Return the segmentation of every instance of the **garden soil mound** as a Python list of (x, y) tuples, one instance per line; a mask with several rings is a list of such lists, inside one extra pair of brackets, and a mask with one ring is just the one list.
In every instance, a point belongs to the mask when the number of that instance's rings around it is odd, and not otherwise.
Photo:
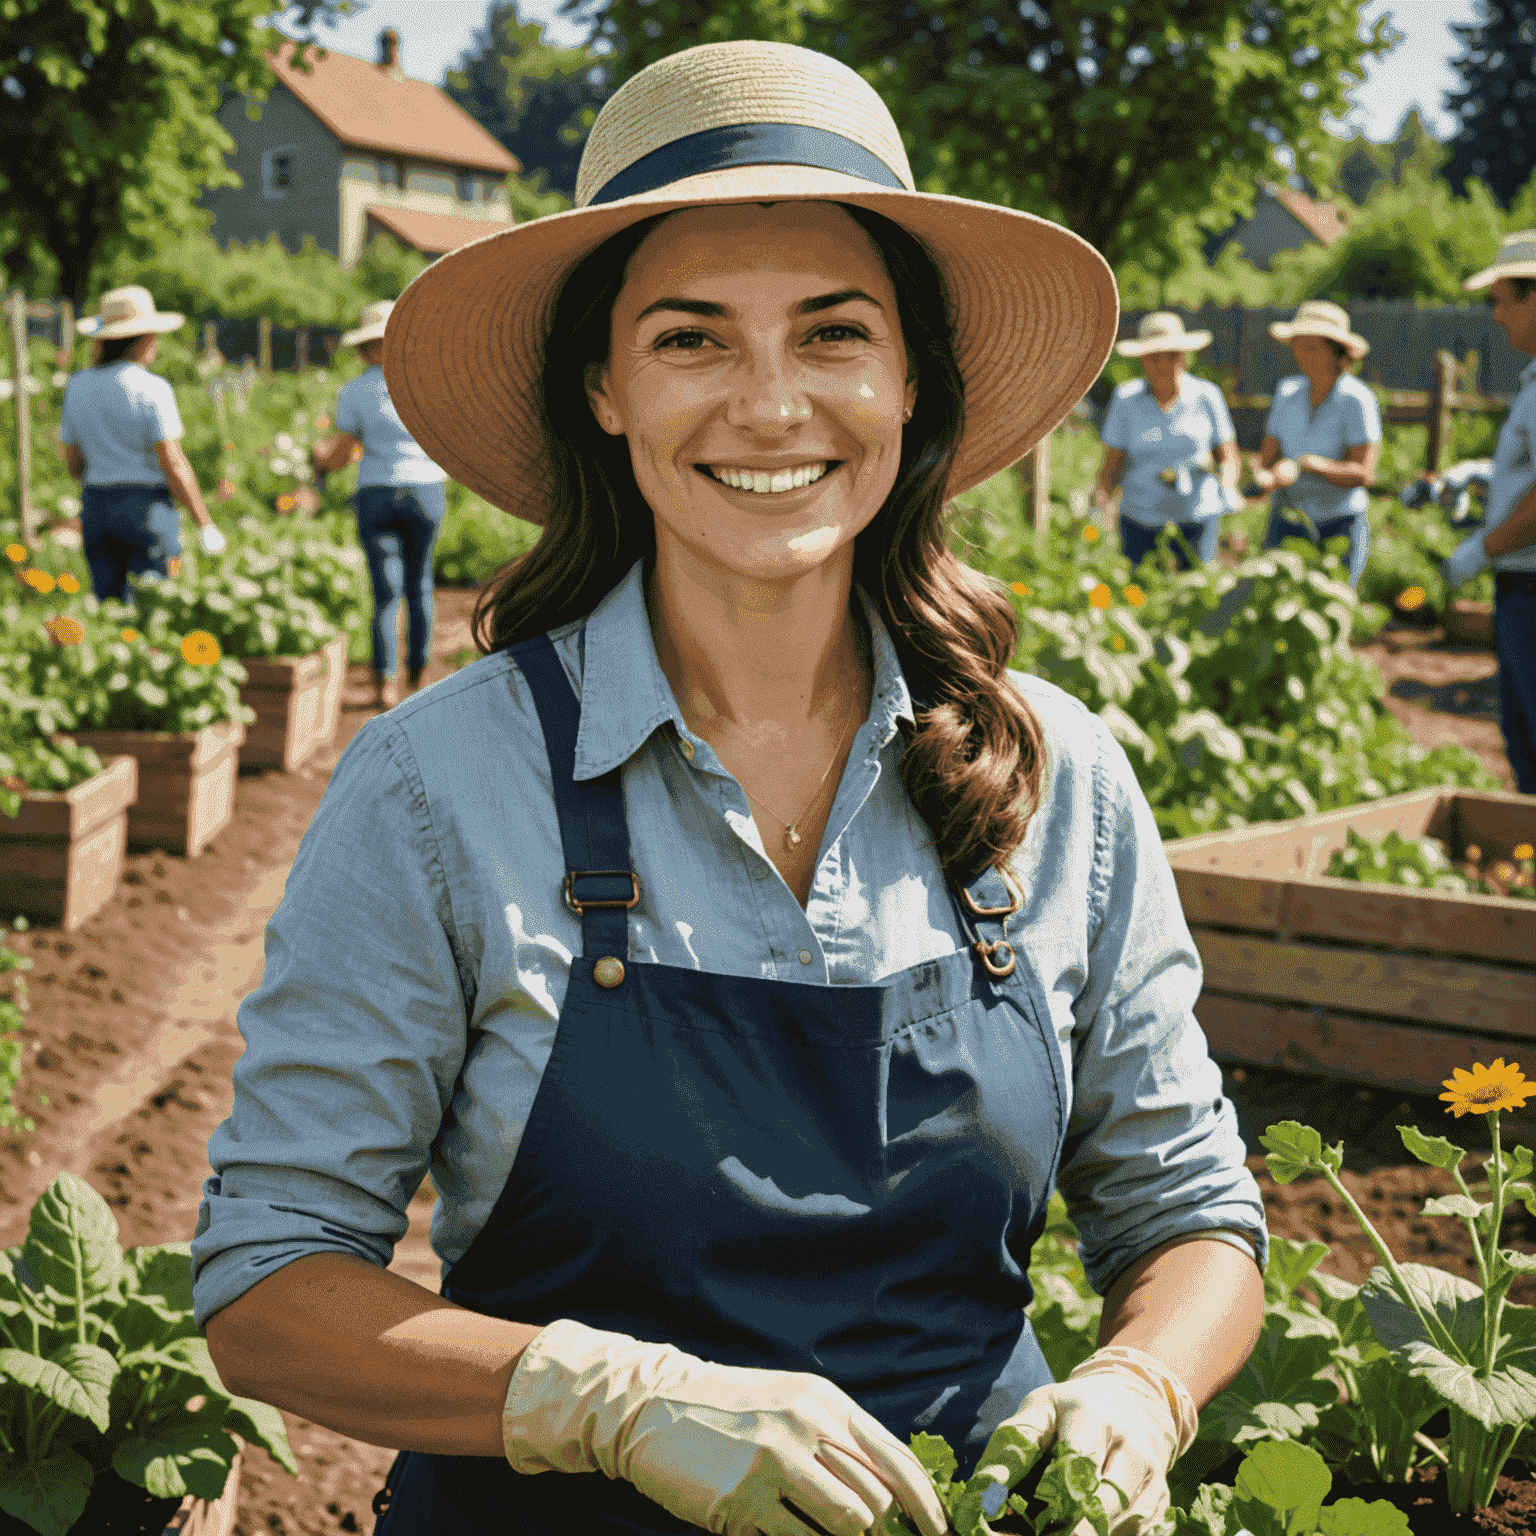
[[(60, 1170), (67, 1168), (92, 1184), (113, 1206), (124, 1246), (188, 1240), (194, 1228), (210, 1134), (231, 1109), (231, 1070), (243, 1047), (235, 1022), (235, 1007), (260, 978), (263, 929), (339, 753), (370, 714), (368, 668), (352, 667), (338, 739), (297, 772), (243, 774), (233, 823), (194, 861), (152, 852), (129, 856), (124, 882), (108, 905), (73, 936), (39, 926), (15, 941), (34, 962), (30, 974), (29, 1063), (17, 1093), (17, 1109), (37, 1122), (33, 1132), (0, 1132), (0, 1248), (24, 1241), (29, 1208)], [(1472, 1273), (1471, 1251), (1458, 1223), (1420, 1218), (1422, 1199), (1452, 1189), (1450, 1176), (1410, 1162), (1393, 1127), (1412, 1122), (1483, 1152), (1481, 1125), (1449, 1123), (1443, 1105), (1275, 1072), (1228, 1070), (1225, 1074), (1274, 1232), (1301, 1240), (1317, 1237), (1334, 1245), (1327, 1268), (1352, 1282), (1364, 1279), (1375, 1256), (1320, 1178), (1277, 1187), (1264, 1169), (1257, 1137), (1275, 1119), (1301, 1119), (1346, 1147), (1345, 1181), (1399, 1256)], [(239, 1536), (315, 1536), (373, 1530), (372, 1502), (394, 1455), (284, 1414), (300, 1477), (294, 1479), (256, 1447), (243, 1458)], [(1456, 711), (1456, 686), (1481, 682), (1493, 668), (1491, 654), (1401, 644), (1391, 633), (1368, 648), (1393, 683), (1421, 683), (1394, 691), (1388, 701), (1422, 744), (1462, 740), (1511, 786), (1494, 721)], [(473, 591), (439, 590), (430, 683), (466, 657)], [(427, 1241), (433, 1192), (426, 1183), (410, 1207), (411, 1227), (391, 1267), (435, 1292), (440, 1272)], [(1536, 1225), (1519, 1207), (1505, 1229), (1514, 1247), (1536, 1253)], [(1491, 1523), (1499, 1507), (1479, 1518), (1477, 1529), (1512, 1534), (1531, 1525)], [(1516, 1282), (1513, 1299), (1536, 1304), (1536, 1277)], [(1426, 1507), (1408, 1510), (1416, 1531), (1454, 1528), (1424, 1521)], [(1520, 1487), (1536, 1506), (1536, 1481)]]

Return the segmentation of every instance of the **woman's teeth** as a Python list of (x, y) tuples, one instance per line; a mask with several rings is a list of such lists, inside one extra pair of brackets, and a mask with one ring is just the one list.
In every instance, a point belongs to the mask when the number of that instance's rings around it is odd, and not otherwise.
[(824, 461), (775, 472), (757, 471), (711, 466), (710, 471), (713, 478), (733, 488), (760, 493), (782, 492), (808, 485), (820, 479), (827, 471), (828, 464)]

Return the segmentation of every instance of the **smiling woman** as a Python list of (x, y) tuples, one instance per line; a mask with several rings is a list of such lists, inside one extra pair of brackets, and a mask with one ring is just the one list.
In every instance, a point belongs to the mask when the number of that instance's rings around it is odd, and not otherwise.
[[(1193, 1439), (1196, 1409), (1238, 1373), (1263, 1319), (1264, 1210), (1192, 1010), (1200, 972), (1149, 808), (1104, 724), (1054, 687), (1007, 669), (1018, 635), (1009, 598), (956, 559), (943, 538), (947, 502), (1022, 454), (1062, 419), (1100, 370), (1116, 330), (1114, 282), (1100, 256), (1064, 229), (1015, 211), (917, 192), (892, 118), (870, 85), (832, 58), (754, 41), (685, 49), (640, 72), (604, 105), (583, 152), (576, 208), (451, 252), (408, 288), (389, 318), (383, 364), (400, 417), (435, 463), (544, 533), (481, 599), (482, 659), (366, 726), (342, 757), (271, 924), (265, 981), (243, 1004), (234, 1114), (215, 1135), (194, 1253), (196, 1310), (223, 1378), (239, 1390), (371, 1442), (404, 1448), (378, 1501), (384, 1536), (496, 1529), (673, 1536), (695, 1529), (782, 1536), (946, 1527), (910, 1436), (944, 1435), (969, 1473), (999, 1427), (1075, 1446), (1126, 1493), (1114, 1529), (1143, 1530), (1166, 1508), (1168, 1465)], [(1030, 1329), (1028, 1267), (1053, 1186), (1067, 1198), (1091, 1283), (1106, 1294), (1100, 1351), (1057, 1384)], [(429, 1164), (444, 1282), (436, 1296), (384, 1269)]]

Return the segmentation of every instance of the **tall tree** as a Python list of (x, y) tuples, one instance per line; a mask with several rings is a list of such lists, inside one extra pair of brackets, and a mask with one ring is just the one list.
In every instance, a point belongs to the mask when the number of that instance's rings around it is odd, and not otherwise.
[(456, 68), (447, 74), (443, 90), (516, 156), (535, 189), (542, 183), (572, 198), (581, 151), (598, 109), (611, 93), (605, 61), (586, 48), (557, 48), (546, 43), (538, 23), (522, 23), (513, 0), (492, 0), (484, 23)]
[[(0, 258), (12, 283), (33, 288), (54, 286), (78, 304), (87, 298), (93, 267), (122, 248), (197, 228), (206, 219), (195, 207), (202, 186), (237, 183), (223, 156), (235, 147), (215, 116), (226, 88), (264, 97), (273, 79), (263, 57), (281, 38), (265, 21), (274, 8), (270, 0), (10, 0), (0, 11)], [(341, 11), (341, 0), (306, 0), (299, 8), (299, 31), (307, 37), (316, 19)]]
[(1460, 90), (1446, 93), (1445, 108), (1459, 120), (1459, 128), (1449, 141), (1450, 157), (1444, 173), (1459, 196), (1472, 176), (1482, 180), (1505, 209), (1536, 170), (1536, 0), (1481, 0), (1478, 22), (1452, 25), (1465, 51), (1450, 62), (1463, 81)]
[(804, 43), (849, 62), (882, 94), (901, 128), (919, 187), (998, 202), (1058, 219), (1095, 244), (1114, 265), (1133, 255), (1147, 270), (1174, 269), (1185, 259), (1187, 241), (1173, 230), (1179, 216), (1195, 216), (1216, 229), (1251, 209), (1252, 188), (1259, 179), (1307, 169), (1321, 139), (1323, 114), (1343, 115), (1366, 60), (1387, 50), (1398, 37), (1383, 18), (1361, 34), (1357, 5), (1321, 0), (903, 0), (874, 5), (856, 0), (567, 0), (566, 11), (591, 21), (594, 38), (612, 42), (618, 77), (692, 42), (751, 36)]

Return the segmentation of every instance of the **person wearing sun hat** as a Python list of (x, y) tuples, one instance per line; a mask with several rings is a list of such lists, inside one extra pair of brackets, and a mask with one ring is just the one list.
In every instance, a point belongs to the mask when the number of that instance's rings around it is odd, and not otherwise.
[(363, 305), (358, 326), (342, 334), (341, 344), (359, 348), (366, 371), (342, 387), (335, 409), (335, 435), (311, 448), (311, 464), (324, 473), (358, 462), (358, 474), (353, 504), (373, 590), (372, 661), (376, 705), (389, 709), (397, 700), (397, 606), (403, 589), (407, 601), (409, 690), (416, 692), (429, 657), (433, 614), (433, 548), (445, 511), (444, 473), (414, 441), (392, 404), (382, 365), (383, 338), (394, 302), (385, 300)]
[(1379, 408), (1370, 388), (1346, 370), (1369, 352), (1369, 342), (1351, 330), (1347, 312), (1336, 304), (1315, 300), (1302, 303), (1292, 320), (1272, 323), (1269, 334), (1289, 345), (1302, 374), (1282, 379), (1275, 389), (1260, 448), (1255, 478), (1261, 489), (1274, 492), (1263, 548), (1278, 548), (1286, 537), (1302, 537), (1320, 545), (1335, 537), (1349, 538), (1349, 580), (1357, 585), (1369, 550), (1368, 493), (1380, 452), (1381, 428)]
[(157, 310), (152, 295), (140, 285), (127, 285), (104, 292), (99, 314), (80, 319), (77, 330), (95, 341), (94, 367), (73, 374), (66, 385), (59, 435), (69, 473), (83, 481), (81, 521), (83, 548), (97, 598), (127, 599), (129, 574), (169, 574), (181, 548), (177, 501), (189, 511), (198, 526), (200, 548), (213, 555), (225, 548), (225, 538), (211, 519), (193, 471), (180, 445), (183, 429), (173, 390), (166, 380), (148, 371), (158, 353), (158, 337), (185, 324), (185, 316)]
[(1194, 554), (1204, 563), (1215, 559), (1222, 514), (1236, 508), (1239, 465), (1232, 420), (1219, 386), (1188, 374), (1185, 358), (1211, 344), (1210, 331), (1187, 331), (1177, 312), (1152, 312), (1141, 320), (1136, 337), (1116, 343), (1118, 354), (1139, 359), (1145, 376), (1116, 387), (1100, 434), (1105, 450), (1096, 488), (1096, 502), (1104, 507), (1117, 484), (1121, 487), (1119, 522), (1121, 548), (1134, 568), (1152, 551), (1162, 530), (1171, 523), (1180, 535), (1170, 547), (1178, 568), (1188, 568)]
[[(837, 60), (786, 44), (735, 42), (685, 49), (640, 71), (604, 104), (583, 152), (574, 207), (450, 252), (401, 294), (384, 337), (389, 395), (424, 452), (495, 505), (544, 529), (476, 605), (482, 659), (367, 724), (342, 754), (269, 926), (266, 975), (239, 1013), (246, 1044), (192, 1242), (195, 1314), (226, 1384), (359, 1438), (403, 1448), (376, 1503), (384, 1536), (510, 1528), (526, 1535), (888, 1529), (898, 1512), (928, 1536), (946, 1520), (908, 1440), (919, 1429), (946, 1437), (968, 1475), (1000, 1426), (1077, 1447), (1125, 1492), (1110, 1529), (1142, 1531), (1166, 1509), (1168, 1466), (1194, 1439), (1198, 1406), (1238, 1373), (1262, 1326), (1265, 1218), (1234, 1116), (1192, 1011), (1201, 974), (1149, 807), (1105, 723), (1056, 687), (1009, 669), (1018, 623), (1006, 594), (959, 563), (942, 534), (948, 500), (1013, 462), (1061, 421), (1101, 371), (1118, 324), (1114, 279), (1096, 251), (1059, 225), (1001, 207), (916, 191), (895, 123), (873, 88)], [(1099, 1349), (1057, 1384), (1031, 1332), (1027, 1268), (1055, 1186), (1076, 1218), (1089, 1282), (1106, 1295)], [(440, 1295), (384, 1269), (430, 1165)]]
[(1520, 375), (1520, 388), (1499, 431), (1482, 528), (1461, 543), (1444, 563), (1446, 585), (1455, 589), (1492, 565), (1495, 584), (1495, 641), (1498, 658), (1500, 727), (1518, 791), (1536, 795), (1536, 229), (1506, 234), (1493, 263), (1464, 281), (1466, 291), (1485, 291), (1512, 347), (1533, 357)]

